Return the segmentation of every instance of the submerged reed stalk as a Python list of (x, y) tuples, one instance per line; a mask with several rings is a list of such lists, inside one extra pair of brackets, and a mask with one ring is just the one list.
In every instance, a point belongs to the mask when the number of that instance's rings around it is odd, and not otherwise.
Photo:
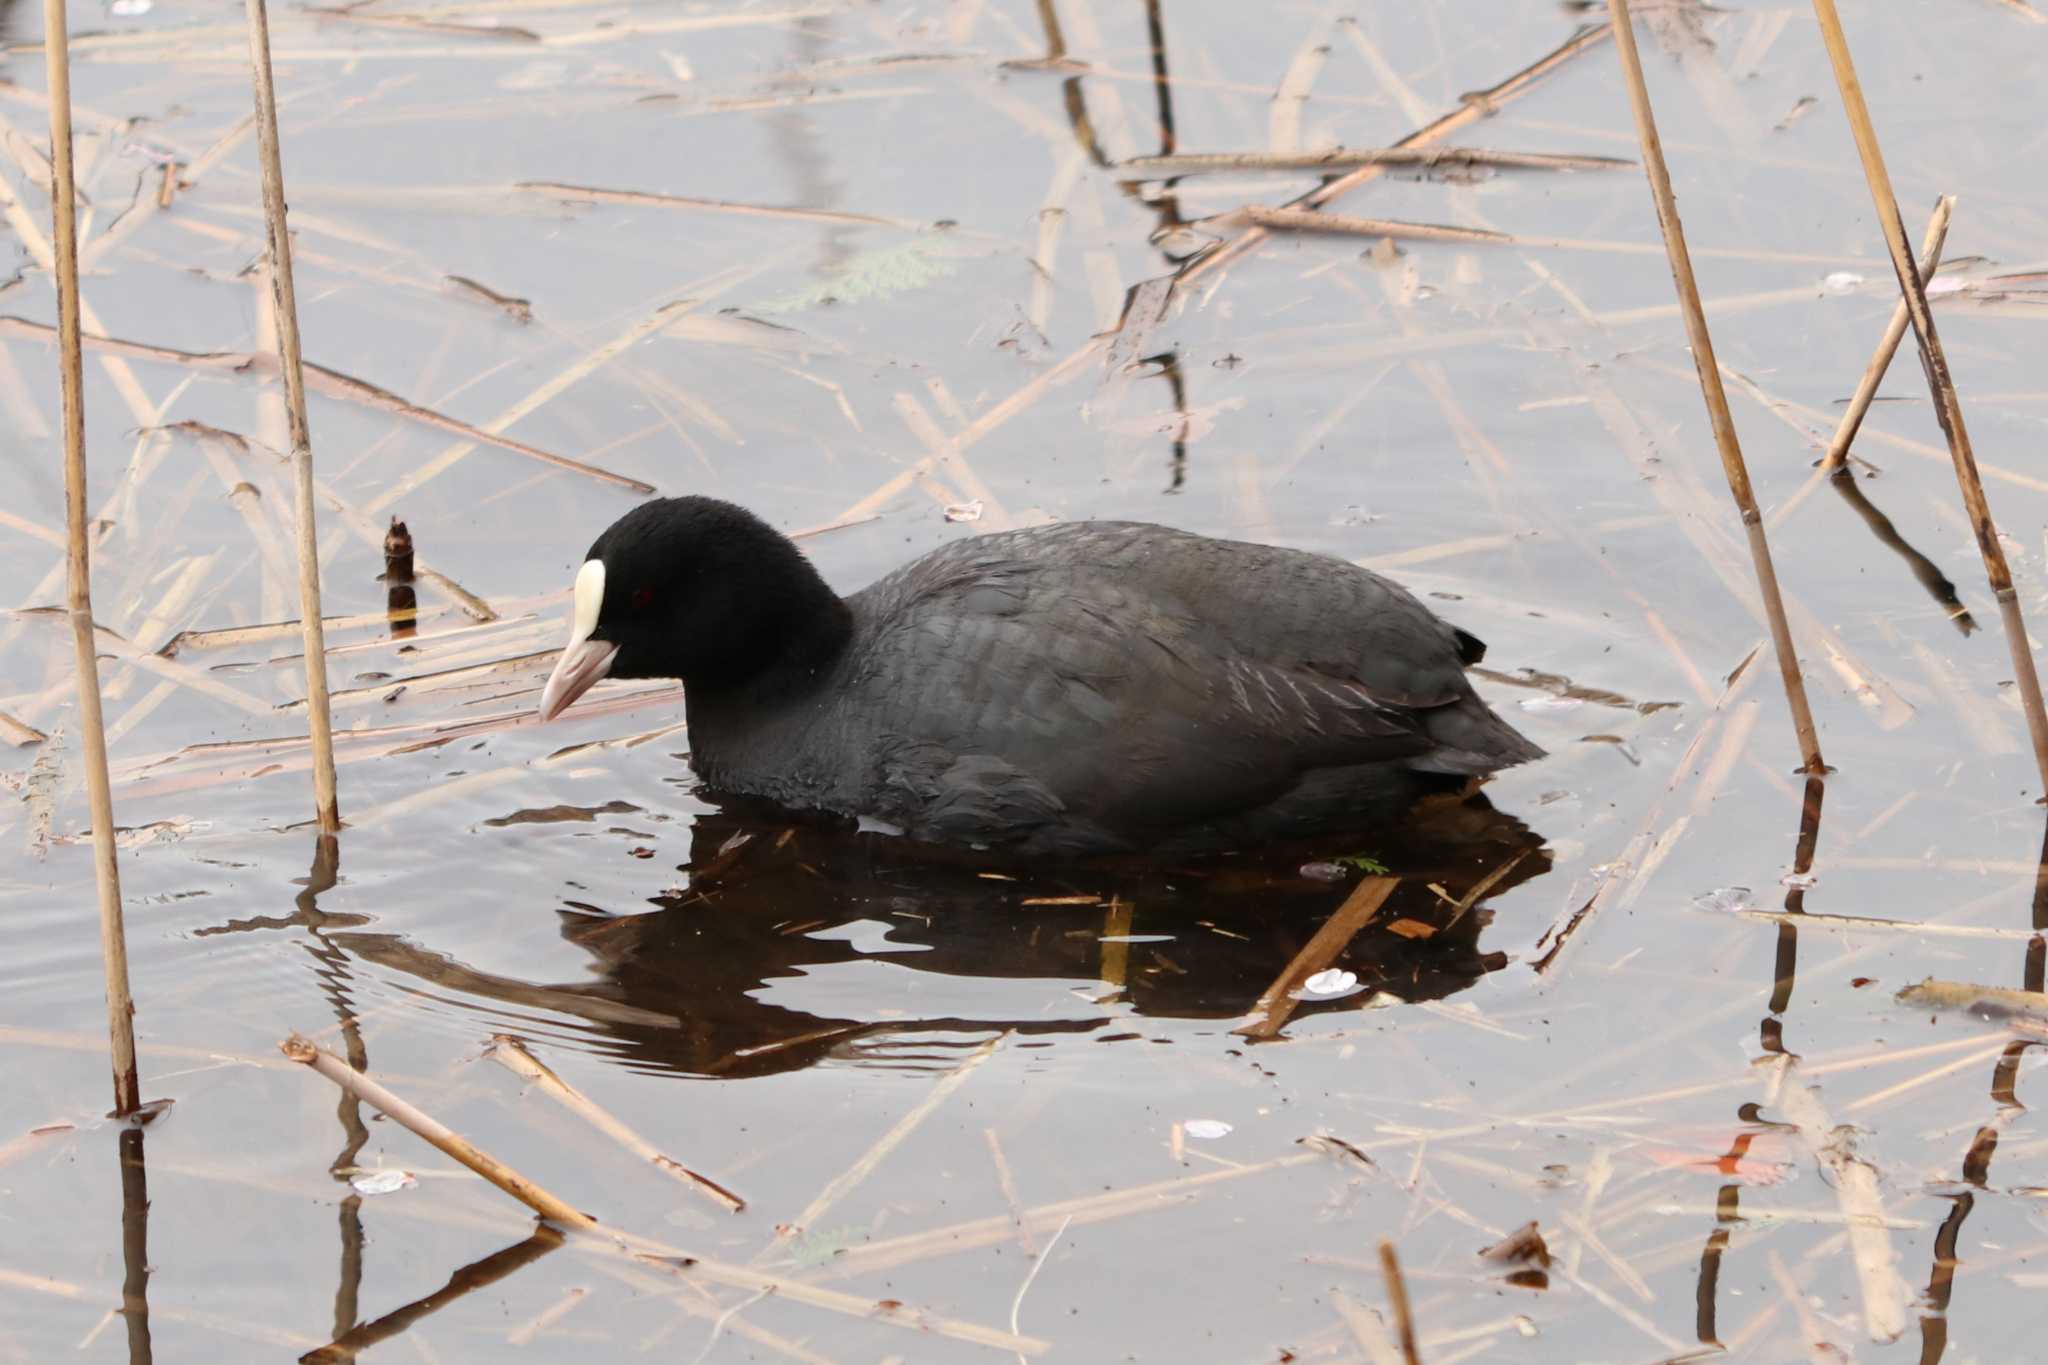
[(1660, 228), (1663, 235), (1697, 373), (1726, 478), (1746, 532), (1753, 565), (1806, 772), (1821, 773), (1826, 771), (1764, 528), (1732, 420), (1702, 306), (1645, 82), (1626, 0), (1609, 0), (1611, 22)]
[(2048, 801), (2048, 715), (2012, 576), (1990, 512), (1959, 401), (1899, 211), (1896, 198), (1833, 0), (1813, 0), (1814, 8), (1906, 306), (1916, 335), (1938, 418), (1947, 440), (1961, 493), (2000, 613), (2039, 771)]
[(54, 263), (58, 297), (59, 343), (67, 517), (67, 602), (76, 655), (78, 697), (86, 760), (116, 1114), (125, 1115), (140, 1107), (139, 1078), (133, 1034), (133, 1003), (130, 987), (91, 599), (75, 199), (66, 13), (63, 0), (45, 0), (45, 48), (50, 107)]
[[(1910, 313), (1903, 297), (1897, 306), (1856, 390), (1835, 431), (1821, 463), (1822, 472), (1831, 474), (1843, 467), (1854, 439), (1909, 325)], [(1940, 197), (1924, 235), (1918, 272), (1924, 284), (1939, 264), (1955, 200), (1952, 195)]]
[(295, 489), (301, 611), (310, 735), (318, 822), (322, 832), (332, 834), (340, 829), (321, 606), (310, 436), (286, 212), (265, 0), (246, 0), (266, 224), (269, 237), (270, 273), (280, 351), (280, 367), (286, 394)]

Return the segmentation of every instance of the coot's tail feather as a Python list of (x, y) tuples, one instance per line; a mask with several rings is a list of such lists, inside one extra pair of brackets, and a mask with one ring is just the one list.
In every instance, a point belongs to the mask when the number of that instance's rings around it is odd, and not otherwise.
[(1545, 757), (1545, 752), (1505, 722), (1475, 696), (1469, 696), (1452, 705), (1431, 710), (1422, 714), (1423, 728), (1436, 745), (1429, 752), (1409, 760), (1408, 766), (1418, 771), (1483, 777), (1497, 770)]

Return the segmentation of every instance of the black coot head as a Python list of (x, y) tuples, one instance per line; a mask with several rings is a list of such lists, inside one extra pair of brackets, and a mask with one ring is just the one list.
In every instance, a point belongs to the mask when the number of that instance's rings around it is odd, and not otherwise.
[(791, 542), (746, 510), (712, 498), (684, 497), (649, 501), (628, 512), (596, 539), (576, 577), (570, 638), (542, 694), (540, 716), (549, 721), (601, 678), (680, 678), (688, 687), (714, 690), (745, 685), (783, 660), (793, 648), (837, 627), (845, 609)]

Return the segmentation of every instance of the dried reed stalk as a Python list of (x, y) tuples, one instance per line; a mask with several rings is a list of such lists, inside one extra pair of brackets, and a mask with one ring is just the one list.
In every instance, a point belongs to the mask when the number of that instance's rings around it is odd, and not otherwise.
[[(1904, 297), (1895, 308), (1881, 340), (1830, 441), (1821, 464), (1821, 473), (1830, 474), (1843, 467), (1854, 439), (1909, 325), (1910, 314)], [(1924, 234), (1918, 273), (1924, 284), (1938, 266), (1955, 200), (1953, 196), (1942, 196), (1938, 202)]]
[(730, 1212), (742, 1212), (747, 1205), (740, 1196), (664, 1154), (625, 1123), (574, 1088), (537, 1059), (510, 1035), (495, 1034), (487, 1055), (599, 1129), (631, 1153), (700, 1192)]
[(322, 1075), (349, 1096), (362, 1100), (552, 1222), (590, 1236), (578, 1244), (584, 1249), (627, 1258), (635, 1263), (693, 1275), (729, 1287), (773, 1295), (854, 1318), (885, 1321), (901, 1327), (1029, 1355), (1043, 1354), (1047, 1342), (916, 1309), (894, 1300), (873, 1300), (709, 1258), (599, 1222), (479, 1149), (445, 1125), (335, 1055), (295, 1033), (278, 1046), (287, 1058)]
[(1625, 159), (1594, 155), (1533, 153), (1471, 148), (1437, 148), (1420, 146), (1345, 148), (1300, 152), (1179, 153), (1133, 158), (1119, 163), (1113, 168), (1119, 175), (1165, 178), (1215, 172), (1254, 170), (1271, 171), (1348, 169), (1363, 166), (1408, 166), (1426, 168), (1488, 166), (1513, 169), (1588, 170), (1624, 169), (1634, 164)]
[(1287, 229), (1351, 235), (1494, 244), (1513, 244), (1518, 240), (1511, 235), (1491, 230), (1332, 214), (1296, 208), (1250, 205), (1239, 211), (1237, 217), (1258, 227), (1270, 229)]
[(1399, 877), (1366, 876), (1253, 1005), (1251, 1021), (1232, 1031), (1257, 1041), (1274, 1037), (1284, 1028), (1298, 1004), (1300, 990), (1309, 977), (1326, 968), (1373, 919), (1400, 884)]
[(925, 1095), (845, 1170), (831, 1180), (797, 1215), (778, 1224), (773, 1241), (752, 1259), (756, 1264), (793, 1238), (819, 1230), (826, 1214), (865, 1180), (868, 1176), (936, 1111), (989, 1058), (1009, 1035), (1007, 1031), (984, 1043), (926, 1091)]
[(265, 211), (270, 247), (270, 275), (289, 420), (296, 503), (301, 612), (317, 819), (322, 833), (336, 833), (340, 828), (320, 595), (318, 551), (310, 435), (284, 192), (265, 0), (247, 0), (247, 16)]
[[(1467, 125), (1494, 114), (1552, 72), (1600, 41), (1609, 33), (1605, 26), (1585, 25), (1555, 49), (1492, 86), (1463, 96), (1458, 108), (1415, 130), (1394, 145), (1400, 149), (1425, 147), (1438, 142)], [(1271, 230), (1255, 225), (1246, 232), (1193, 261), (1175, 277), (1174, 291), (1185, 292), (1200, 278), (1227, 267), (1268, 239)], [(1360, 167), (1322, 185), (1286, 205), (1290, 208), (1318, 209), (1387, 172), (1384, 163)]]
[(2000, 612), (2037, 764), (2048, 801), (2048, 715), (2012, 576), (1990, 512), (1950, 370), (1935, 327), (1925, 289), (1915, 265), (1896, 198), (1833, 0), (1813, 0), (1814, 8), (1910, 319), (1919, 341), (1921, 356), (1963, 499)]
[[(597, 1221), (476, 1147), (450, 1129), (344, 1061), (295, 1033), (279, 1046), (287, 1059), (307, 1066), (336, 1084), (348, 1095), (367, 1102), (438, 1149), (549, 1220), (570, 1228), (588, 1231), (597, 1228)], [(259, 6), (263, 0), (250, 0)]]
[[(1826, 771), (1764, 528), (1732, 420), (1702, 306), (1645, 82), (1626, 0), (1609, 0), (1611, 24), (1643, 153), (1643, 160), (1674, 278), (1696, 370), (1730, 491), (1738, 506), (1806, 772), (1821, 773)], [(2044, 751), (2044, 774), (2048, 774), (2048, 751)]]
[(116, 1114), (133, 1113), (140, 1101), (127, 956), (90, 588), (76, 219), (67, 28), (64, 0), (45, 0), (45, 53), (50, 102), (54, 260), (58, 297), (60, 343), (58, 355), (61, 383), (67, 517), (68, 612), (75, 646), (79, 708), (85, 746)]

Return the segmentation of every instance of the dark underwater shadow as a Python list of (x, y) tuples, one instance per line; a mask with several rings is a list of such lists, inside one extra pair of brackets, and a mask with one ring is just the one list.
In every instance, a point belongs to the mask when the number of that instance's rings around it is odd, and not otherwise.
[[(1389, 899), (1328, 964), (1356, 975), (1358, 988), (1342, 998), (1300, 1002), (1294, 1018), (1381, 1002), (1442, 999), (1507, 964), (1505, 955), (1480, 948), (1492, 898), (1549, 870), (1541, 838), (1520, 821), (1475, 798), (1431, 802), (1399, 826), (1354, 839), (1188, 863), (1102, 863), (1043, 870), (993, 863), (985, 857), (731, 805), (697, 817), (683, 889), (650, 898), (651, 911), (611, 915), (583, 907), (558, 910), (563, 938), (591, 954), (594, 978), (565, 983), (535, 983), (483, 972), (395, 935), (345, 931), (328, 938), (348, 954), (427, 983), (437, 1000), (478, 1007), (493, 1028), (557, 1045), (572, 1040), (528, 1011), (570, 1015), (588, 1025), (584, 1042), (634, 1068), (707, 1078), (769, 1075), (839, 1058), (892, 1066), (951, 1065), (964, 1034), (1083, 1035), (1128, 1029), (1131, 1015), (1233, 1022), (1248, 1014), (1366, 874), (1331, 857), (1367, 854), (1398, 881)], [(898, 971), (977, 980), (1075, 983), (1039, 996), (1025, 1018), (1015, 990), (988, 989), (985, 1011), (972, 990), (920, 988)], [(870, 978), (836, 979), (830, 990), (776, 986), (860, 961), (887, 965)], [(925, 994), (951, 1002), (942, 1010), (917, 1009)]]

